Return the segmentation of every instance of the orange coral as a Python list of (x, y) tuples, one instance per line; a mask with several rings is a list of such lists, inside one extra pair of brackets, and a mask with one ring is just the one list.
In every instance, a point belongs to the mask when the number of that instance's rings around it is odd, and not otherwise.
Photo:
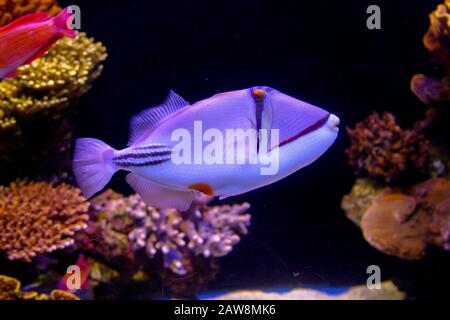
[(0, 26), (5, 25), (18, 18), (29, 13), (40, 12), (47, 12), (54, 16), (57, 13), (61, 10), (56, 0), (0, 0)]
[(381, 116), (374, 111), (365, 121), (357, 123), (355, 129), (347, 128), (347, 132), (351, 142), (351, 147), (345, 151), (348, 158), (348, 163), (355, 168), (357, 174), (366, 173), (371, 177), (375, 178), (380, 177), (389, 182), (394, 178), (398, 176), (403, 175), (410, 171), (423, 168), (428, 155), (428, 142), (423, 135), (419, 133), (417, 129), (405, 130), (396, 124), (395, 117), (390, 113), (386, 112)]
[(428, 245), (436, 245), (450, 251), (450, 180), (436, 178), (428, 180), (411, 188), (407, 194), (387, 189), (378, 196), (364, 214), (361, 222), (364, 238), (373, 246), (384, 253), (411, 260), (419, 259), (423, 256)]
[(424, 215), (413, 215), (416, 208), (416, 202), (414, 198), (403, 194), (389, 194), (377, 197), (373, 204), (366, 212), (361, 221), (361, 225), (365, 239), (374, 247), (385, 253), (407, 259), (418, 259), (422, 257), (426, 246), (425, 237), (425, 224), (422, 220)]
[(87, 227), (88, 216), (86, 213), (88, 209), (88, 204), (78, 189), (65, 184), (56, 186), (52, 184), (40, 182), (27, 182), (22, 181), (11, 183), (9, 187), (0, 186), (0, 251), (5, 252), (10, 260), (22, 260), (30, 262), (33, 257), (72, 245), (74, 241), (73, 236), (76, 232)]

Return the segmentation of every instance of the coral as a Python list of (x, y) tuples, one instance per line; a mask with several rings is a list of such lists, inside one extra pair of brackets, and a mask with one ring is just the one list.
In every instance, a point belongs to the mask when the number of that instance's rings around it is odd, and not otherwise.
[(344, 196), (341, 203), (341, 207), (346, 213), (347, 217), (354, 223), (359, 226), (361, 221), (361, 219), (365, 212), (372, 204), (373, 200), (383, 189), (373, 181), (369, 179), (357, 179), (350, 193), (350, 194)]
[(389, 189), (383, 190), (373, 201), (372, 205), (364, 212), (361, 222), (361, 229), (366, 240), (373, 246), (384, 253), (404, 259), (414, 260), (422, 258), (428, 245), (440, 246), (446, 250), (450, 250), (450, 212), (449, 208), (450, 200), (450, 181), (439, 178), (432, 178), (405, 191)]
[(18, 77), (0, 82), (0, 160), (5, 168), (1, 171), (7, 172), (11, 165), (20, 162), (28, 162), (31, 156), (34, 160), (44, 158), (52, 158), (59, 154), (70, 149), (70, 141), (72, 137), (72, 126), (67, 123), (67, 117), (74, 111), (71, 107), (78, 98), (89, 90), (93, 81), (99, 77), (103, 68), (102, 63), (106, 58), (106, 50), (102, 44), (87, 36), (83, 33), (79, 33), (75, 39), (64, 38), (52, 47), (47, 54), (28, 65), (20, 67)]
[(245, 235), (250, 221), (250, 215), (245, 213), (249, 208), (249, 204), (210, 207), (198, 202), (188, 211), (182, 213), (174, 209), (168, 209), (160, 210), (146, 205), (137, 194), (126, 197), (112, 191), (108, 190), (91, 200), (90, 219), (89, 227), (77, 236), (77, 246), (87, 252), (93, 252), (109, 260), (120, 258), (136, 262), (136, 254), (141, 251), (145, 251), (148, 258), (153, 259), (158, 255), (163, 256), (163, 265), (177, 275), (184, 275), (192, 271), (192, 260), (194, 256), (213, 257), (221, 257), (227, 255), (240, 240), (240, 235)]
[(444, 4), (438, 5), (437, 9), (430, 14), (430, 26), (423, 39), (424, 46), (428, 51), (431, 57), (432, 61), (443, 67), (446, 75), (439, 80), (420, 74), (413, 76), (411, 83), (411, 89), (422, 102), (429, 105), (438, 102), (450, 102), (450, 1), (446, 0)]
[(426, 76), (422, 74), (414, 75), (411, 81), (411, 89), (420, 100), (424, 103), (429, 105), (435, 102), (442, 101), (450, 101), (450, 77), (445, 77), (441, 80), (437, 80)]
[(416, 169), (423, 169), (427, 159), (429, 143), (424, 136), (416, 129), (404, 130), (396, 124), (395, 117), (390, 113), (386, 112), (381, 116), (375, 112), (362, 122), (357, 123), (355, 129), (347, 128), (347, 132), (351, 142), (351, 147), (345, 151), (348, 158), (348, 163), (356, 169), (356, 174), (367, 173), (370, 177), (381, 178), (388, 182), (397, 177), (402, 176)]
[(389, 194), (377, 197), (372, 205), (364, 215), (361, 221), (361, 227), (365, 238), (371, 245), (387, 254), (394, 255), (404, 259), (418, 259), (422, 257), (424, 253), (426, 245), (425, 238), (425, 232), (428, 221), (423, 221), (424, 215), (413, 215), (416, 208), (416, 200), (412, 197), (401, 194)]
[(227, 255), (240, 240), (240, 236), (248, 233), (247, 227), (250, 223), (250, 214), (245, 214), (251, 205), (245, 203), (241, 205), (208, 207), (200, 205), (194, 207), (188, 212), (183, 214), (174, 209), (158, 210), (148, 206), (137, 196), (131, 196), (129, 199), (132, 209), (130, 213), (135, 220), (135, 229), (128, 235), (136, 249), (144, 248), (149, 256), (153, 257), (160, 251), (164, 256), (164, 265), (176, 274), (183, 275), (188, 272), (183, 261), (182, 248), (186, 248), (195, 255), (201, 255), (206, 258), (213, 257), (221, 257)]
[(445, 68), (446, 70), (450, 70), (450, 0), (445, 0), (444, 4), (438, 5), (436, 10), (430, 14), (430, 25), (429, 29), (425, 35), (423, 41), (426, 48), (429, 51), (433, 61)]
[(88, 216), (86, 213), (88, 209), (88, 204), (78, 189), (65, 184), (55, 185), (47, 183), (18, 181), (11, 183), (8, 187), (0, 186), (0, 232), (0, 252), (4, 252), (10, 260), (22, 260), (30, 262), (33, 257), (67, 247), (74, 243), (73, 237), (75, 233), (87, 227)]
[(100, 74), (103, 68), (101, 64), (106, 58), (106, 50), (101, 43), (87, 37), (85, 33), (78, 33), (76, 39), (65, 38), (61, 40), (50, 49), (47, 54), (30, 64), (18, 68), (19, 76), (9, 80), (2, 81), (0, 87), (0, 107), (3, 113), (2, 118), (6, 120), (2, 127), (5, 129), (25, 118), (29, 118), (38, 114), (43, 115), (49, 115), (49, 118), (57, 117), (60, 110), (66, 108), (72, 100), (79, 97), (90, 89), (91, 84)]
[(58, 4), (56, 0), (0, 0), (0, 26), (4, 26), (14, 20), (29, 13), (40, 12), (47, 12), (52, 15), (56, 15), (61, 9)]
[(37, 292), (33, 291), (21, 291), (21, 282), (14, 278), (3, 275), (0, 275), (0, 300), (80, 300), (80, 298), (73, 294), (65, 291), (59, 290), (53, 290), (49, 295), (45, 294), (41, 294)]

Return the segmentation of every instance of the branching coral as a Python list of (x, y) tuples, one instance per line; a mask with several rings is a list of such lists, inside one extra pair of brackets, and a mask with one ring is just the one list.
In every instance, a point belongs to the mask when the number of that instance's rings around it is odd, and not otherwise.
[(53, 290), (49, 295), (45, 294), (41, 294), (37, 292), (33, 291), (22, 291), (20, 281), (14, 278), (3, 275), (0, 275), (0, 300), (80, 300), (80, 298), (73, 294), (65, 291), (59, 290)]
[(148, 255), (153, 258), (160, 251), (164, 257), (164, 265), (175, 273), (181, 275), (188, 273), (183, 262), (183, 248), (187, 248), (195, 255), (201, 255), (205, 257), (221, 257), (227, 255), (240, 240), (240, 235), (244, 235), (248, 232), (247, 228), (250, 223), (250, 215), (246, 213), (250, 206), (245, 203), (241, 205), (209, 207), (200, 205), (183, 214), (174, 209), (157, 210), (148, 206), (137, 196), (128, 198), (132, 207), (130, 213), (136, 220), (136, 228), (129, 234), (130, 239), (134, 244), (135, 248), (145, 248)]
[(374, 199), (372, 204), (365, 212), (361, 221), (361, 227), (365, 238), (370, 244), (384, 253), (411, 260), (419, 259), (423, 256), (428, 245), (436, 245), (448, 250), (450, 249), (450, 212), (449, 208), (450, 200), (450, 181), (443, 179), (430, 179), (405, 191), (387, 189)]
[(416, 130), (404, 130), (396, 124), (395, 117), (390, 113), (385, 112), (382, 116), (375, 112), (362, 122), (358, 123), (354, 129), (347, 128), (347, 132), (351, 142), (350, 148), (346, 150), (349, 164), (355, 168), (357, 174), (366, 173), (371, 177), (382, 178), (388, 182), (399, 175), (403, 175), (411, 170), (418, 169), (423, 169), (428, 155), (428, 142), (425, 137)]
[(5, 252), (10, 260), (22, 260), (30, 262), (33, 257), (67, 247), (74, 243), (73, 237), (75, 233), (87, 227), (88, 216), (86, 213), (88, 209), (88, 204), (78, 189), (64, 184), (56, 186), (41, 182), (27, 182), (21, 181), (11, 183), (8, 187), (0, 186), (0, 252)]
[(0, 26), (3, 26), (16, 19), (24, 15), (29, 13), (40, 12), (47, 12), (52, 15), (54, 15), (59, 12), (61, 8), (58, 5), (56, 0), (0, 0)]
[(159, 210), (145, 204), (138, 195), (124, 197), (110, 190), (91, 200), (91, 222), (89, 228), (78, 236), (78, 243), (84, 250), (96, 252), (111, 259), (118, 257), (127, 257), (132, 259), (134, 252), (144, 250), (150, 258), (155, 258), (157, 254), (162, 255), (164, 266), (176, 274), (183, 275), (190, 271), (190, 262), (191, 256), (202, 256), (206, 258), (226, 256), (239, 241), (241, 235), (245, 235), (250, 221), (250, 215), (244, 213), (250, 208), (248, 204), (229, 206), (210, 207), (200, 203), (194, 206), (187, 212), (182, 213), (174, 209)]

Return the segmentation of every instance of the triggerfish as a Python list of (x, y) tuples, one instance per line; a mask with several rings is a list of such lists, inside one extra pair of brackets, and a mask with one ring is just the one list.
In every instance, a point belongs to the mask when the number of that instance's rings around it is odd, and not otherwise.
[(65, 36), (72, 38), (76, 37), (75, 31), (68, 26), (68, 20), (71, 16), (68, 9), (65, 9), (55, 17), (53, 17), (47, 13), (36, 13), (26, 15), (8, 24), (0, 29), (0, 80), (15, 77), (17, 68), (23, 65), (29, 64), (46, 53), (57, 41)]
[(132, 118), (128, 147), (119, 151), (96, 139), (86, 138), (77, 140), (74, 153), (73, 170), (80, 189), (87, 198), (102, 190), (117, 170), (129, 170), (126, 180), (147, 204), (160, 208), (172, 207), (182, 211), (188, 209), (193, 201), (205, 196), (218, 196), (222, 199), (247, 192), (275, 182), (310, 164), (322, 155), (334, 142), (338, 134), (339, 118), (320, 108), (289, 96), (271, 88), (262, 86), (219, 94), (191, 105), (172, 91), (162, 105), (151, 108)]

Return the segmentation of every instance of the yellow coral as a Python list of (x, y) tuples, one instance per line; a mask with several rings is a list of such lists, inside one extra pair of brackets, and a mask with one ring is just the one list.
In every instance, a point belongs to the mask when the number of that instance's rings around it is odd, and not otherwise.
[(21, 291), (21, 282), (17, 279), (3, 275), (0, 275), (0, 300), (80, 300), (79, 297), (71, 293), (61, 290), (56, 289), (51, 292), (50, 295), (39, 293), (35, 291)]
[(7, 128), (13, 128), (20, 130), (20, 121), (24, 120), (37, 115), (46, 115), (51, 119), (58, 116), (61, 110), (69, 106), (71, 101), (79, 97), (90, 89), (90, 83), (99, 76), (103, 68), (101, 64), (106, 58), (106, 50), (101, 43), (95, 42), (93, 38), (88, 38), (85, 33), (79, 33), (75, 39), (66, 38), (59, 41), (46, 55), (29, 65), (18, 68), (19, 76), (13, 79), (5, 80), (0, 83), (0, 133)]

